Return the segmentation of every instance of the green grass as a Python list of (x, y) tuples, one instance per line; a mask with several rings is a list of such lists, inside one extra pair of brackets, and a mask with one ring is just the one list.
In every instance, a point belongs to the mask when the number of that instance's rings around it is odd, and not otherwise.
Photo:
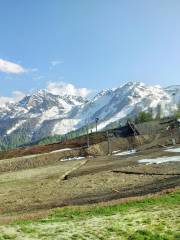
[(162, 240), (175, 239), (173, 240), (177, 239), (178, 240), (180, 236), (180, 235), (176, 234), (172, 235), (171, 233), (171, 236), (161, 235), (157, 233), (152, 232), (147, 230), (139, 230), (137, 231), (131, 235), (128, 236), (128, 240), (142, 240), (140, 239), (145, 240), (143, 239), (150, 240)]
[(19, 240), (23, 239), (40, 240), (60, 240), (58, 239), (67, 240), (71, 239), (74, 240), (92, 240), (120, 239), (135, 240), (176, 240), (180, 239), (180, 235), (178, 231), (180, 228), (179, 215), (180, 217), (180, 191), (167, 194), (157, 197), (147, 198), (143, 200), (135, 201), (131, 201), (127, 203), (108, 206), (98, 206), (67, 207), (55, 210), (45, 219), (30, 221), (20, 221), (7, 225), (0, 226), (0, 240), (9, 239)]
[(152, 205), (162, 205), (167, 206), (176, 204), (180, 203), (180, 192), (174, 192), (176, 193), (171, 193), (164, 195), (156, 197), (147, 198), (143, 200), (131, 201), (127, 202), (127, 203), (108, 206), (104, 207), (100, 206), (77, 207), (73, 207), (61, 208), (57, 210), (55, 210), (49, 218), (52, 220), (52, 219), (61, 218), (62, 220), (65, 219), (65, 220), (80, 217), (86, 217), (103, 215), (106, 216), (129, 210), (132, 208), (144, 209), (151, 206)]

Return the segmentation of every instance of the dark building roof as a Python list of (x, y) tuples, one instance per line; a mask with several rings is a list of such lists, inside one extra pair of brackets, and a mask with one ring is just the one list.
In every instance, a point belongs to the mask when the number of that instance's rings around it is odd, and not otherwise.
[(131, 136), (140, 135), (140, 133), (136, 127), (135, 124), (129, 121), (128, 121), (126, 125), (125, 126), (113, 129), (111, 131), (114, 135), (118, 137), (118, 136), (121, 137), (126, 137)]

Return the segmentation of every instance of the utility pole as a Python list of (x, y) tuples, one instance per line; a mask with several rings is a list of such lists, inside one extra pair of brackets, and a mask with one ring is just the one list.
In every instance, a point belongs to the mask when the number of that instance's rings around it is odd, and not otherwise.
[(88, 149), (90, 145), (89, 142), (89, 120), (87, 120), (86, 131), (86, 139), (87, 143), (87, 147)]
[(96, 118), (95, 120), (96, 124), (96, 134), (97, 132), (97, 127), (99, 119), (100, 118)]
[(106, 136), (107, 134), (108, 146), (108, 155), (111, 155), (112, 154), (111, 147), (111, 141), (108, 130), (107, 129)]
[(87, 124), (87, 147), (88, 149), (90, 144), (89, 143), (89, 128)]

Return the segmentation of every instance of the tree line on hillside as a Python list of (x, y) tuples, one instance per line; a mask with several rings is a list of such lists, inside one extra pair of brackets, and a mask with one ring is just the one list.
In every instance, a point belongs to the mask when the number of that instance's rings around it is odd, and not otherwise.
[[(161, 107), (160, 104), (157, 110), (157, 114), (156, 117), (153, 117), (153, 114), (151, 110), (146, 112), (144, 111), (139, 112), (137, 116), (135, 117), (134, 121), (137, 125), (139, 123), (148, 122), (154, 120), (160, 120), (162, 117)], [(176, 111), (173, 111), (175, 112), (171, 115), (176, 118), (180, 118), (180, 105), (179, 103)]]

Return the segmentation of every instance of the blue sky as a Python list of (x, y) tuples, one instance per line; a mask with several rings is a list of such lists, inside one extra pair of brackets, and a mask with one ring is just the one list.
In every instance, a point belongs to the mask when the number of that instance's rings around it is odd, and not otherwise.
[[(164, 86), (176, 84), (180, 84), (180, 0), (31, 0), (27, 1), (23, 0), (0, 0), (0, 80), (1, 84), (0, 95), (8, 97), (19, 92), (27, 92), (46, 87), (53, 83), (57, 87), (62, 86), (58, 82), (70, 83), (79, 88), (95, 89), (97, 91), (103, 88), (117, 87), (128, 81), (142, 81), (148, 84), (159, 84)], [(18, 65), (11, 65), (13, 63)]]

